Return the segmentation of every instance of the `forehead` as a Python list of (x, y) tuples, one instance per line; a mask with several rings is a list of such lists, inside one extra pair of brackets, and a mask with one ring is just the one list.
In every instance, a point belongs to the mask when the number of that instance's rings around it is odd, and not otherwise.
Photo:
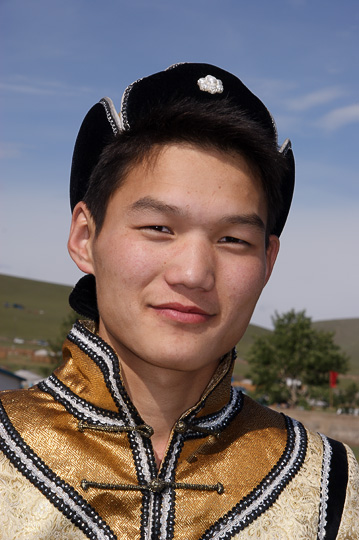
[(140, 162), (133, 165), (126, 176), (123, 182), (110, 201), (108, 211), (113, 206), (132, 209), (134, 204), (137, 210), (141, 210), (141, 205), (135, 205), (136, 201), (145, 198), (157, 199), (169, 205), (184, 209), (189, 212), (201, 214), (204, 212), (223, 213), (227, 208), (233, 212), (244, 212), (248, 211), (266, 213), (266, 206), (264, 193), (259, 176), (246, 158), (238, 154), (227, 153), (212, 149), (205, 149), (186, 144), (171, 144), (156, 147)]
[[(232, 176), (235, 171), (244, 172), (250, 178), (257, 189), (263, 192), (261, 176), (259, 170), (245, 155), (238, 152), (220, 150), (214, 147), (203, 147), (195, 144), (185, 143), (170, 143), (166, 144), (154, 145), (137, 161), (130, 165), (127, 172), (124, 177), (120, 187), (129, 182), (138, 182), (138, 172), (142, 177), (144, 173), (149, 178), (152, 176), (156, 177), (158, 173), (173, 174), (174, 170), (182, 171), (188, 174), (192, 168), (194, 172), (199, 170), (199, 165), (203, 170), (202, 175), (212, 171), (211, 177), (220, 169), (223, 176), (223, 181), (226, 177), (226, 173), (230, 172)], [(215, 163), (215, 170), (211, 170)], [(152, 182), (156, 180), (153, 177)]]

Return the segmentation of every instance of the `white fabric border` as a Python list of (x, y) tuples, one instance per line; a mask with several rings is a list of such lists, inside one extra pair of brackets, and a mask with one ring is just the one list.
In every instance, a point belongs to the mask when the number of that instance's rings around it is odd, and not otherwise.
[(322, 468), (321, 489), (320, 508), (318, 528), (318, 540), (325, 540), (326, 535), (327, 515), (327, 509), (329, 482), (329, 477), (331, 466), (332, 449), (326, 436), (320, 433), (319, 434), (322, 439), (323, 443), (323, 463)]
[(300, 423), (293, 419), (292, 420), (294, 426), (295, 440), (293, 451), (291, 456), (288, 462), (276, 478), (266, 487), (262, 487), (262, 493), (246, 508), (239, 513), (230, 518), (227, 524), (221, 526), (220, 530), (210, 537), (213, 540), (220, 540), (226, 537), (226, 535), (231, 536), (231, 532), (234, 528), (247, 520), (260, 506), (264, 505), (275, 489), (275, 488), (279, 487), (289, 473), (298, 458), (301, 440)]
[(113, 539), (113, 535), (109, 536), (102, 530), (97, 525), (83, 510), (81, 506), (71, 499), (71, 498), (62, 487), (58, 485), (45, 475), (23, 451), (18, 446), (9, 434), (4, 425), (0, 422), (0, 434), (10, 449), (25, 466), (29, 472), (41, 482), (44, 483), (47, 488), (66, 504), (66, 506), (82, 519), (93, 532), (95, 533), (98, 540), (106, 540)]

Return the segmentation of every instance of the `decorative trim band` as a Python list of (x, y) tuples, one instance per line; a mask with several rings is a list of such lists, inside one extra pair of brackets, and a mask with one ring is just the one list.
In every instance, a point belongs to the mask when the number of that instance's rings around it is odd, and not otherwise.
[(346, 448), (342, 443), (320, 434), (323, 442), (323, 457), (321, 487), (320, 509), (317, 540), (336, 540), (338, 533), (344, 508), (349, 474), (348, 471), (348, 458)]
[(332, 454), (332, 450), (327, 438), (324, 435), (320, 434), (323, 442), (323, 454), (322, 469), (321, 484), (320, 507), (318, 529), (318, 540), (325, 540), (326, 535), (327, 515), (327, 507), (329, 492), (328, 494), (329, 486), (329, 477), (331, 460)]
[(40, 382), (38, 386), (43, 391), (49, 394), (57, 401), (63, 405), (70, 414), (79, 420), (96, 425), (111, 427), (124, 427), (127, 425), (119, 415), (110, 411), (93, 406), (93, 405), (75, 394), (66, 386), (53, 374), (46, 379)]
[(119, 131), (119, 128), (115, 118), (114, 119), (113, 113), (114, 111), (111, 110), (111, 103), (105, 98), (104, 98), (100, 100), (100, 102), (103, 106), (105, 110), (107, 119), (112, 129), (114, 136), (118, 135)]
[[(185, 439), (198, 438), (201, 434), (201, 430), (204, 430), (204, 434), (207, 435), (211, 433), (215, 434), (215, 433), (223, 431), (239, 413), (242, 409), (243, 405), (243, 393), (236, 387), (231, 387), (231, 393), (229, 402), (219, 411), (210, 415), (204, 416), (197, 419), (195, 418), (188, 423), (189, 430), (186, 432)], [(195, 430), (199, 428), (199, 432)]]
[(89, 331), (79, 320), (73, 326), (67, 337), (71, 341), (77, 345), (81, 350), (93, 360), (103, 373), (105, 383), (120, 413), (124, 413), (124, 418), (134, 426), (138, 423), (143, 423), (139, 417), (128, 396), (126, 391), (121, 382), (120, 375), (120, 367), (118, 357), (112, 348), (103, 340), (98, 336)]
[(298, 422), (288, 417), (285, 417), (287, 425), (288, 437), (286, 448), (281, 458), (271, 471), (252, 492), (239, 503), (229, 512), (206, 531), (200, 540), (228, 540), (245, 528), (267, 510), (278, 498), (286, 486), (301, 468), (305, 458), (307, 446), (307, 436), (304, 427)]
[(91, 540), (117, 540), (116, 536), (106, 523), (76, 490), (52, 472), (24, 441), (20, 435), (11, 424), (6, 412), (0, 402), (0, 448), (17, 470), (39, 489), (44, 496)]

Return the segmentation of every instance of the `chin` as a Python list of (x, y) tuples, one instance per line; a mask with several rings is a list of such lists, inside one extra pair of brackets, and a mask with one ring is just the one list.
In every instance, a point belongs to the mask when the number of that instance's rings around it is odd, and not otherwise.
[(177, 350), (173, 346), (170, 351), (157, 351), (156, 357), (146, 360), (150, 363), (159, 367), (184, 372), (191, 372), (203, 370), (207, 370), (211, 366), (217, 365), (219, 358), (224, 355), (220, 354), (215, 355), (212, 348), (211, 352), (201, 349), (184, 350), (183, 346)]

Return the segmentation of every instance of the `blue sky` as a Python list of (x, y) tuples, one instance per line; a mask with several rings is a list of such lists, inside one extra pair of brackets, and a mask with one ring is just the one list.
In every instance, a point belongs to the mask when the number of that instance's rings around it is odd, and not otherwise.
[(287, 136), (292, 139), (297, 167), (297, 184), (292, 208), (275, 271), (256, 309), (252, 322), (268, 327), (274, 310), (305, 309), (314, 320), (336, 318), (359, 317), (358, 269), (359, 265), (359, 166), (359, 3), (355, 0), (259, 0), (251, 2), (238, 0), (130, 0), (104, 0), (100, 3), (92, 0), (0, 0), (0, 190), (0, 273), (74, 285), (80, 274), (67, 254), (66, 243), (69, 226), (68, 181), (73, 147), (79, 126), (88, 109), (103, 96), (111, 97), (119, 109), (124, 88), (139, 77), (153, 73), (179, 61), (201, 61), (215, 64), (234, 73), (263, 100), (276, 119), (280, 144)]

